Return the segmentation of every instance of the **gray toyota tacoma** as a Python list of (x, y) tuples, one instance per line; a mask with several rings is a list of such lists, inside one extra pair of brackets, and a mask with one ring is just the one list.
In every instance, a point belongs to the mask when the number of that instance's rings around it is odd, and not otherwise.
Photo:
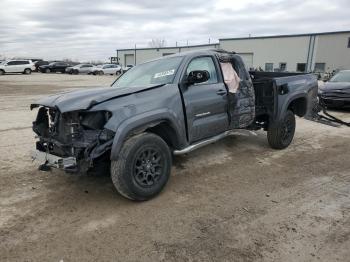
[[(42, 161), (41, 169), (55, 167), (70, 172), (87, 172), (92, 169), (103, 167), (108, 168), (114, 185), (121, 195), (134, 200), (147, 200), (158, 194), (166, 184), (169, 178), (173, 155), (184, 154), (225, 137), (240, 129), (253, 130), (264, 129), (267, 133), (267, 141), (273, 149), (285, 149), (292, 141), (296, 127), (295, 116), (309, 117), (317, 100), (318, 87), (316, 77), (312, 74), (253, 72), (248, 72), (240, 56), (234, 53), (221, 50), (206, 50), (201, 51), (181, 53), (165, 57), (138, 65), (120, 77), (109, 87), (83, 90), (53, 95), (42, 99), (31, 105), (31, 109), (38, 107), (38, 113), (33, 125), (33, 129), (37, 136), (36, 149), (33, 153), (33, 158)], [(239, 87), (235, 93), (230, 93), (223, 76), (221, 63), (230, 63), (239, 76)]]

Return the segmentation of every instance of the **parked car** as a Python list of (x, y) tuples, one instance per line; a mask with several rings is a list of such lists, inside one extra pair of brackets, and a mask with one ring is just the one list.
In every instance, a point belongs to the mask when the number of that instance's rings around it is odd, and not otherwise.
[(350, 108), (350, 70), (342, 70), (338, 72), (332, 77), (331, 77), (329, 81), (319, 88), (319, 94), (320, 102), (328, 107), (333, 108)]
[(41, 60), (37, 61), (33, 64), (35, 64), (35, 71), (38, 72), (39, 71), (39, 67), (45, 65), (49, 65), (49, 62), (47, 61), (46, 61)]
[(91, 73), (91, 72), (94, 67), (94, 65), (90, 64), (79, 64), (71, 67), (67, 67), (65, 70), (66, 73), (72, 74), (87, 73), (85, 74)]
[(95, 67), (91, 69), (91, 73), (95, 75), (101, 75), (106, 74), (115, 75), (113, 74), (117, 75), (121, 74), (121, 66), (116, 64), (104, 64)]
[(58, 72), (64, 73), (66, 68), (70, 66), (68, 63), (62, 62), (52, 62), (51, 64), (39, 66), (39, 71), (43, 73)]
[(0, 75), (7, 73), (16, 73), (31, 74), (31, 72), (35, 70), (35, 66), (33, 62), (30, 60), (7, 60), (9, 61), (5, 61), (0, 64)]
[(132, 65), (126, 65), (126, 66), (122, 68), (122, 73), (125, 73), (126, 72), (133, 67), (135, 66)]
[[(303, 74), (264, 72), (248, 72), (240, 56), (231, 52), (206, 50), (180, 53), (141, 64), (117, 79), (111, 87), (81, 90), (49, 96), (31, 104), (31, 109), (39, 107), (36, 120), (33, 124), (33, 129), (38, 138), (33, 158), (41, 161), (43, 169), (50, 167), (61, 168), (68, 172), (81, 172), (101, 166), (110, 167), (112, 182), (121, 195), (134, 200), (147, 200), (158, 194), (168, 181), (172, 163), (172, 155), (186, 154), (198, 148), (216, 141), (242, 129), (253, 130), (266, 129), (268, 142), (273, 149), (284, 149), (290, 145), (294, 136), (296, 125), (295, 115), (300, 117), (309, 116), (311, 110), (317, 102), (317, 78), (311, 74)], [(240, 78), (239, 87), (235, 93), (231, 93), (223, 78), (222, 62), (234, 68)]]

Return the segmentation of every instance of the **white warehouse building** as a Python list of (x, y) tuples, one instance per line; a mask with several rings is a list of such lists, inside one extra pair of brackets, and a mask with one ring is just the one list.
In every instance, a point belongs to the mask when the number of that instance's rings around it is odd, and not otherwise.
[(266, 71), (277, 71), (322, 72), (340, 69), (350, 69), (350, 31), (341, 31), (337, 32), (314, 33), (306, 34), (264, 36), (240, 38), (227, 38), (219, 39), (219, 43), (214, 44), (174, 47), (151, 48), (121, 49), (116, 50), (119, 63), (123, 65), (136, 65), (149, 60), (176, 53), (194, 50), (220, 48), (229, 51), (233, 51), (241, 55), (248, 68), (260, 68)]

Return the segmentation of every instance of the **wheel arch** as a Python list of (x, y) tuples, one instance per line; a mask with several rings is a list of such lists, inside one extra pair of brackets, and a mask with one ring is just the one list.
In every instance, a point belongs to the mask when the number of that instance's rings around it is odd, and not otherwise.
[(179, 130), (171, 116), (168, 114), (153, 114), (148, 117), (142, 117), (138, 116), (128, 119), (119, 125), (116, 131), (111, 151), (111, 160), (116, 160), (123, 144), (127, 139), (133, 136), (144, 132), (148, 132), (153, 133), (159, 136), (167, 143), (169, 147), (174, 148), (178, 148), (182, 147), (185, 143), (181, 137), (186, 137), (181, 130)]
[(287, 105), (287, 110), (291, 110), (294, 114), (300, 117), (304, 117), (307, 112), (307, 99), (305, 96), (301, 96), (296, 98), (295, 98), (289, 102), (288, 107)]

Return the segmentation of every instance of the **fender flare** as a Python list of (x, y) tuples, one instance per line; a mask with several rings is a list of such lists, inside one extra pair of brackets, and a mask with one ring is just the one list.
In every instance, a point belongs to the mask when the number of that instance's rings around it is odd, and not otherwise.
[(287, 110), (291, 103), (297, 99), (301, 98), (305, 98), (307, 102), (308, 97), (308, 93), (307, 92), (303, 92), (294, 95), (289, 98), (284, 102), (282, 108), (281, 106), (281, 111), (280, 111), (278, 116), (276, 120), (277, 120), (278, 123), (282, 118)]
[(125, 140), (129, 137), (137, 134), (142, 132), (148, 128), (153, 127), (163, 122), (169, 123), (174, 130), (176, 134), (177, 138), (181, 138), (181, 135), (186, 135), (181, 133), (181, 129), (177, 123), (175, 114), (168, 110), (154, 110), (156, 111), (151, 111), (143, 113), (127, 119), (120, 124), (116, 130), (111, 150), (111, 154), (110, 159), (113, 160), (117, 160), (120, 151)]

